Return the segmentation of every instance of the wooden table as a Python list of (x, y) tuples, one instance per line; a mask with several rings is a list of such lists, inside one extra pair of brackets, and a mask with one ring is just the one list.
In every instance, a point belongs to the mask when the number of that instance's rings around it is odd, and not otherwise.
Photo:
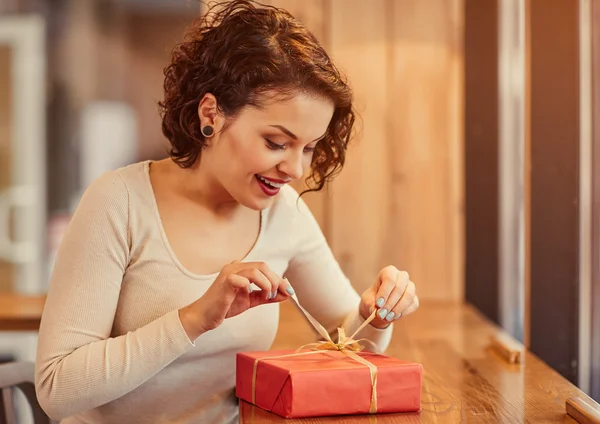
[[(499, 329), (484, 318), (472, 307), (460, 304), (426, 303), (414, 314), (396, 322), (393, 340), (386, 354), (395, 357), (423, 364), (424, 369), (421, 408), (421, 412), (415, 413), (286, 420), (243, 401), (240, 402), (240, 424), (271, 423), (303, 424), (332, 423), (443, 423), (577, 423), (564, 412), (567, 397), (580, 396), (587, 400), (591, 399), (529, 352), (525, 352), (522, 364), (510, 364), (490, 347), (490, 337), (499, 333)], [(304, 322), (302, 316), (289, 304), (282, 305), (281, 318), (281, 329), (272, 349), (295, 348), (312, 340), (311, 328)]]
[(45, 295), (39, 296), (28, 296), (5, 292), (0, 292), (0, 331), (38, 331), (45, 302)]

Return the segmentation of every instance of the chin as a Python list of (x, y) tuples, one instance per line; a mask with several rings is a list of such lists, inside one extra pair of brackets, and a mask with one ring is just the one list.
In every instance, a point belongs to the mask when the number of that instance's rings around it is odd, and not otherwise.
[(280, 190), (272, 191), (262, 189), (254, 180), (248, 189), (249, 190), (240, 190), (241, 187), (237, 187), (237, 190), (230, 192), (233, 198), (241, 205), (253, 210), (260, 211), (271, 207), (280, 193)]
[(274, 198), (259, 198), (255, 196), (246, 196), (242, 199), (238, 199), (238, 203), (252, 210), (261, 211), (270, 207), (271, 207), (274, 202)]

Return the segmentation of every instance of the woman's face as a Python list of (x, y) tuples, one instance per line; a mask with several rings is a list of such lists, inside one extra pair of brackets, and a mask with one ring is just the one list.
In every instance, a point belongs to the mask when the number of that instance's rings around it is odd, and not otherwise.
[(222, 130), (225, 118), (218, 114), (211, 114), (210, 109), (211, 101), (200, 103), (199, 110), (202, 125), (209, 123), (214, 124), (215, 134), (208, 142), (209, 147), (202, 151), (200, 167), (209, 171), (213, 181), (221, 186), (238, 203), (255, 210), (261, 210), (269, 207), (282, 186), (294, 180), (300, 179), (310, 167), (313, 151), (317, 143), (325, 134), (334, 112), (334, 104), (327, 99), (300, 93), (288, 100), (270, 100), (261, 108), (247, 107)]

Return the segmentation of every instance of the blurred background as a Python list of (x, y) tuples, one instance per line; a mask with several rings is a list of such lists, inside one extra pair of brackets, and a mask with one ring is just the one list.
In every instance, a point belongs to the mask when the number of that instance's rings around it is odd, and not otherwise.
[[(370, 285), (381, 268), (389, 263), (409, 271), (423, 302), (469, 302), (563, 375), (598, 400), (600, 396), (600, 315), (600, 242), (600, 0), (275, 0), (263, 2), (286, 8), (313, 31), (351, 82), (356, 94), (360, 133), (350, 149), (347, 166), (335, 182), (321, 192), (305, 197), (344, 270), (360, 292)], [(162, 99), (163, 68), (168, 64), (170, 51), (205, 7), (192, 0), (0, 0), (0, 293), (44, 295), (61, 237), (84, 189), (103, 172), (138, 161), (166, 157), (167, 142), (161, 133), (157, 102)], [(0, 333), (0, 358), (35, 359), (35, 332)]]

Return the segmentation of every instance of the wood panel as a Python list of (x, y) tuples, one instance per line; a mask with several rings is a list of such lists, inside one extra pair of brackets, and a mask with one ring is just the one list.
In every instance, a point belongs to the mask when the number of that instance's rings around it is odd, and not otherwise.
[[(10, 47), (0, 45), (0, 194), (7, 188), (11, 186), (13, 181), (12, 176), (12, 153), (13, 135), (12, 90), (12, 70), (11, 66), (12, 52)], [(0, 291), (8, 291), (12, 290), (15, 271), (15, 266), (0, 259)], [(0, 222), (0, 227), (7, 224), (3, 222)]]
[(530, 0), (531, 48), (531, 224), (530, 349), (572, 382), (577, 382), (579, 299), (579, 74), (579, 51), (578, 2), (554, 0)]
[(600, 218), (600, 171), (600, 0), (591, 0), (591, 7), (592, 11), (591, 22), (592, 41), (591, 39), (592, 78), (592, 209), (592, 268), (591, 331), (591, 342), (590, 357), (591, 361), (590, 394), (595, 400), (600, 401), (600, 337), (597, 336), (600, 332)]
[(389, 39), (392, 44), (390, 63), (391, 74), (389, 78), (387, 111), (390, 128), (387, 145), (390, 162), (386, 175), (391, 176), (391, 216), (387, 222), (392, 238), (389, 245), (393, 263), (408, 270), (419, 287), (421, 297), (429, 299), (460, 299), (463, 295), (463, 206), (464, 202), (463, 163), (463, 58), (463, 0), (402, 0), (391, 2)]
[[(490, 341), (493, 336), (506, 336), (500, 329), (482, 316), (474, 307), (456, 302), (423, 302), (419, 312), (402, 319), (394, 324), (394, 334), (386, 355), (423, 364), (423, 383), (420, 413), (382, 414), (374, 416), (351, 416), (286, 420), (241, 401), (240, 423), (315, 423), (460, 423), (577, 423), (565, 413), (565, 403), (568, 397), (578, 396), (587, 401), (593, 403), (589, 397), (530, 352), (525, 349), (522, 364), (511, 364), (490, 347)], [(273, 349), (295, 349), (303, 344), (312, 342), (315, 337), (314, 332), (292, 303), (286, 301), (281, 308), (281, 325)]]
[(465, 182), (466, 204), (466, 247), (465, 298), (495, 323), (499, 323), (499, 212), (499, 157), (498, 153), (499, 124), (498, 63), (499, 59), (498, 42), (498, 0), (465, 0)]
[[(362, 291), (373, 283), (380, 269), (391, 261), (390, 240), (396, 235), (390, 226), (392, 217), (390, 192), (391, 180), (391, 165), (388, 138), (387, 120), (395, 117), (388, 114), (388, 96), (392, 94), (387, 84), (388, 70), (386, 17), (389, 12), (386, 0), (374, 0), (369, 3), (368, 13), (365, 13), (363, 0), (332, 0), (330, 52), (337, 66), (347, 75), (355, 93), (355, 106), (360, 117), (358, 121), (358, 134), (349, 150), (345, 168), (332, 185), (331, 214), (332, 227), (330, 241), (341, 266), (358, 290)], [(407, 267), (406, 262), (397, 266)]]
[(530, 348), (531, 330), (531, 235), (530, 229), (531, 227), (531, 23), (530, 19), (531, 13), (531, 0), (526, 0), (525, 3), (525, 156), (524, 160), (525, 166), (525, 185), (524, 189), (525, 197), (525, 276), (524, 310), (523, 312), (524, 318), (524, 343), (527, 348)]

